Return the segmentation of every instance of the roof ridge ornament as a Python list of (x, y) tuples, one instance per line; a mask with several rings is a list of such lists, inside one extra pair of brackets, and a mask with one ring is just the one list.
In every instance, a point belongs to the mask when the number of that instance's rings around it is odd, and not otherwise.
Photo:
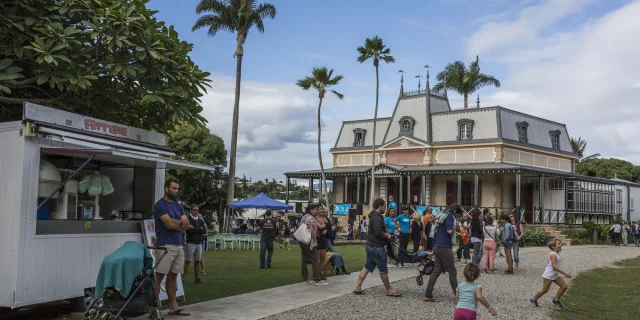
[(404, 75), (406, 72), (402, 69), (397, 72), (401, 73), (401, 80), (400, 97), (403, 97), (405, 95), (404, 92), (403, 85), (404, 79)]
[(479, 96), (478, 94), (476, 104), (476, 108), (480, 108), (480, 101)]
[(421, 83), (420, 81), (421, 77), (419, 74), (416, 76), (414, 77), (418, 79), (418, 92), (422, 91), (421, 90)]

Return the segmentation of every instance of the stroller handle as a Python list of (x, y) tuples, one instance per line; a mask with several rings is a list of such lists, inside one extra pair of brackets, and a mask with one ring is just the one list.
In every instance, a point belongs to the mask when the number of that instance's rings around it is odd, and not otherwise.
[(146, 246), (147, 249), (154, 250), (161, 250), (166, 252), (167, 250), (167, 248), (166, 247), (150, 246)]

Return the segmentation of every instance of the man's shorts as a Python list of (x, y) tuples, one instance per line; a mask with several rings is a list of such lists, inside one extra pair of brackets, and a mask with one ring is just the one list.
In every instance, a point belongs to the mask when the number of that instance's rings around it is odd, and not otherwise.
[(502, 243), (504, 244), (504, 250), (511, 250), (513, 247), (513, 242), (508, 241), (510, 242), (506, 242)]
[(156, 264), (159, 260), (159, 263), (154, 271), (161, 274), (175, 273), (173, 274), (182, 274), (184, 270), (184, 265), (185, 261), (184, 256), (184, 252), (182, 246), (172, 245), (163, 245), (167, 250), (166, 254), (160, 261), (160, 259), (165, 252), (162, 250), (155, 250)]
[(388, 274), (387, 263), (387, 254), (384, 247), (376, 247), (365, 244), (366, 254), (366, 260), (364, 268), (368, 270), (369, 272), (373, 272), (377, 265), (380, 274)]
[(195, 260), (196, 261), (200, 261), (202, 256), (202, 244), (188, 243), (187, 242), (186, 251), (186, 261), (190, 262)]

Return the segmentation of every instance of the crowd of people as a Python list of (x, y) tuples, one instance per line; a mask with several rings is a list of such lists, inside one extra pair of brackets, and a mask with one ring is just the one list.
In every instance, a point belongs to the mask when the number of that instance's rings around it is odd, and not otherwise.
[(631, 234), (633, 238), (634, 244), (636, 247), (640, 246), (639, 242), (640, 240), (640, 221), (632, 221), (630, 227), (625, 220), (618, 219), (614, 223), (609, 230), (609, 234), (611, 242), (611, 245), (620, 246), (627, 246), (629, 234)]
[[(513, 214), (500, 217), (503, 222), (501, 227), (489, 209), (464, 213), (459, 204), (453, 204), (436, 214), (429, 207), (422, 217), (417, 211), (409, 216), (409, 207), (401, 207), (401, 215), (395, 217), (395, 206), (388, 210), (384, 199), (378, 198), (373, 201), (373, 208), (368, 217), (359, 227), (364, 228), (362, 234), (365, 240), (366, 262), (359, 274), (354, 294), (363, 294), (362, 285), (368, 275), (377, 268), (388, 297), (402, 297), (399, 293), (391, 287), (387, 268), (400, 266), (389, 261), (386, 247), (397, 240), (401, 248), (408, 252), (409, 242), (413, 244), (413, 254), (425, 253), (433, 257), (434, 268), (429, 278), (423, 301), (428, 302), (440, 302), (434, 296), (433, 291), (436, 281), (446, 271), (457, 306), (453, 319), (475, 319), (478, 302), (482, 303), (492, 315), (497, 314), (483, 296), (481, 286), (476, 282), (482, 269), (486, 275), (496, 273), (495, 260), (502, 243), (508, 267), (504, 274), (513, 274), (519, 271), (519, 249), (523, 242), (524, 228)], [(202, 255), (207, 229), (197, 206), (192, 206), (187, 217), (182, 205), (175, 201), (179, 188), (177, 181), (169, 179), (165, 184), (165, 195), (154, 205), (154, 216), (156, 223), (157, 246), (167, 248), (167, 254), (156, 267), (156, 295), (160, 290), (160, 284), (165, 277), (169, 315), (190, 315), (176, 305), (177, 274), (183, 273), (186, 280), (190, 262), (194, 261), (194, 283), (203, 283), (199, 276), (204, 270)], [(260, 269), (272, 268), (274, 241), (282, 234), (284, 249), (290, 250), (289, 239), (297, 228), (307, 229), (310, 234), (309, 242), (298, 241), (301, 253), (301, 276), (304, 283), (325, 286), (329, 285), (321, 270), (331, 268), (337, 275), (348, 274), (341, 254), (336, 252), (333, 247), (337, 226), (335, 221), (331, 221), (325, 208), (317, 204), (309, 204), (297, 227), (293, 227), (273, 217), (269, 209), (257, 227), (261, 236), (260, 255)], [(562, 307), (560, 300), (567, 287), (560, 275), (570, 278), (570, 274), (562, 269), (560, 240), (549, 244), (550, 253), (547, 266), (544, 271), (542, 288), (529, 301), (538, 308), (538, 299), (549, 291), (551, 284), (555, 283), (560, 288), (553, 300), (554, 305)], [(631, 232), (637, 246), (640, 230), (635, 221), (630, 228), (622, 221), (611, 228), (617, 239), (623, 238), (623, 232)], [(464, 258), (465, 262), (463, 275), (466, 281), (458, 283), (456, 264)], [(312, 271), (311, 278), (307, 270), (310, 263)], [(186, 260), (184, 250), (185, 238), (186, 233)], [(156, 251), (156, 255), (162, 255), (163, 251)]]
[[(436, 214), (429, 207), (422, 218), (418, 212), (409, 215), (409, 207), (403, 207), (399, 216), (395, 218), (395, 208), (387, 208), (383, 199), (377, 198), (373, 203), (373, 209), (370, 213), (365, 247), (366, 259), (364, 267), (360, 272), (353, 294), (362, 294), (362, 285), (368, 275), (377, 268), (388, 296), (397, 297), (402, 296), (390, 286), (388, 275), (388, 268), (398, 266), (389, 261), (385, 248), (389, 242), (399, 241), (399, 246), (407, 251), (409, 240), (413, 243), (413, 255), (423, 249), (433, 256), (434, 268), (429, 278), (423, 301), (430, 303), (440, 302), (434, 295), (434, 286), (438, 279), (445, 271), (448, 275), (449, 282), (457, 306), (453, 319), (475, 319), (478, 301), (484, 305), (493, 316), (497, 314), (483, 296), (481, 286), (476, 282), (482, 270), (487, 274), (496, 274), (495, 259), (502, 245), (504, 249), (504, 255), (508, 266), (504, 273), (510, 275), (519, 272), (519, 248), (523, 245), (524, 229), (522, 225), (514, 215), (504, 215), (499, 218), (504, 222), (500, 225), (489, 209), (464, 213), (459, 204), (453, 204)], [(570, 278), (570, 274), (561, 268), (561, 241), (555, 240), (547, 245), (551, 251), (547, 266), (543, 272), (542, 287), (529, 301), (533, 306), (538, 307), (538, 299), (548, 292), (553, 282), (560, 288), (552, 301), (555, 306), (562, 308), (560, 299), (566, 290), (566, 285), (560, 275)], [(456, 263), (465, 260), (464, 274), (465, 282), (458, 283)]]

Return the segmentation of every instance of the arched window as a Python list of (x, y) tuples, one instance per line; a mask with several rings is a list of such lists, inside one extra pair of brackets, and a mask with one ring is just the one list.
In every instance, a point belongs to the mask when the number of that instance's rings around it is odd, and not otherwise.
[(518, 132), (519, 141), (527, 143), (528, 141), (528, 126), (529, 124), (525, 121), (523, 122), (517, 122), (516, 124)]
[(561, 132), (558, 130), (554, 130), (556, 131), (550, 131), (551, 145), (553, 149), (561, 150), (560, 149), (560, 138)]
[(356, 147), (360, 147), (365, 146), (366, 129), (358, 128), (353, 130), (354, 134), (354, 139), (353, 146)]
[(409, 116), (404, 116), (399, 120), (400, 130), (400, 135), (409, 136), (413, 136), (414, 128), (416, 123), (415, 119)]
[(473, 129), (474, 121), (469, 119), (460, 119), (462, 120), (458, 120), (458, 133), (457, 140), (472, 140), (473, 138)]

